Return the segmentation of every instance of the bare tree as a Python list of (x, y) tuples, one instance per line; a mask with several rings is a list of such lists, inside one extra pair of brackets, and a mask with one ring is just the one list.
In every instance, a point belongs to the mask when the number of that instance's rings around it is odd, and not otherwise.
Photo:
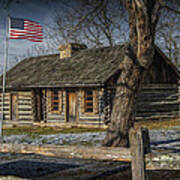
[[(94, 0), (82, 1), (77, 1), (77, 5), (72, 7), (70, 3), (62, 2), (69, 10), (62, 15), (57, 13), (55, 17), (55, 24), (51, 27), (57, 27), (50, 31), (51, 37), (58, 37), (56, 40), (56, 45), (63, 43), (74, 41), (80, 43), (84, 43), (90, 47), (111, 46), (129, 41), (129, 30), (127, 16), (127, 12), (123, 6), (122, 1), (118, 0), (110, 1), (98, 1)], [(179, 37), (178, 33), (179, 23), (179, 13), (174, 6), (178, 6), (179, 2), (173, 0), (169, 3), (167, 0), (167, 4), (161, 2), (161, 7), (162, 7), (160, 19), (157, 26), (156, 31), (156, 42), (163, 50), (168, 57), (178, 66), (179, 52)]]
[(156, 42), (161, 48), (164, 52), (175, 65), (179, 68), (180, 68), (180, 61), (179, 63), (180, 55), (180, 33), (179, 29), (180, 25), (180, 15), (177, 10), (174, 9), (180, 7), (180, 3), (179, 5), (178, 2), (174, 2), (173, 1), (169, 4), (170, 8), (169, 9), (166, 5), (165, 7), (167, 7), (162, 11), (159, 22), (157, 26), (156, 32)]
[[(72, 41), (80, 43), (84, 43), (90, 47), (112, 46), (118, 43), (123, 42), (128, 39), (128, 35), (123, 32), (128, 31), (127, 13), (125, 13), (125, 8), (121, 4), (120, 0), (108, 1), (102, 1), (94, 0), (82, 1), (78, 0), (76, 6), (72, 7), (69, 3), (64, 3), (68, 10), (62, 14), (57, 13), (55, 16), (55, 24), (52, 25), (52, 27), (56, 27), (54, 32), (51, 28), (50, 37), (54, 37), (59, 34), (60, 37), (59, 40), (60, 43)], [(126, 28), (126, 30), (123, 29)]]

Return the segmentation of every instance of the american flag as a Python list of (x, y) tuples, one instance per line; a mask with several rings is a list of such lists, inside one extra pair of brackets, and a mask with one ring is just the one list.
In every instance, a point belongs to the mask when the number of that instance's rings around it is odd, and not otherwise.
[(10, 17), (10, 21), (9, 38), (12, 39), (26, 39), (33, 42), (42, 42), (43, 38), (43, 34), (42, 27), (40, 24), (40, 23), (30, 20), (26, 19), (14, 18)]

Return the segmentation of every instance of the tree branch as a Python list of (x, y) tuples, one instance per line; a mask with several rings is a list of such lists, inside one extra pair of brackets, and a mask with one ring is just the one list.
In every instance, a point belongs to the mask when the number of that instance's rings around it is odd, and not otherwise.
[(180, 14), (180, 11), (177, 10), (170, 7), (166, 5), (162, 5), (162, 8), (164, 8), (168, 10), (169, 11), (173, 12), (177, 14)]

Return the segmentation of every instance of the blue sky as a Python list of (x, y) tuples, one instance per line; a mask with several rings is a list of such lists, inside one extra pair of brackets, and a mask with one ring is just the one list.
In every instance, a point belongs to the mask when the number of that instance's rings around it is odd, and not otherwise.
[[(12, 3), (8, 8), (2, 7), (0, 7), (0, 25), (1, 23), (0, 30), (0, 53), (1, 57), (0, 62), (1, 65), (4, 57), (5, 41), (6, 34), (5, 25), (7, 21), (7, 16), (8, 14), (13, 17), (21, 18), (25, 18), (33, 20), (39, 22), (43, 27), (44, 34), (48, 27), (52, 22), (53, 14), (54, 16), (56, 11), (57, 11), (61, 13), (62, 10), (62, 14), (65, 8), (61, 3), (57, 3), (57, 1), (55, 0), (53, 2), (49, 3), (45, 0), (35, 0), (25, 1), (21, 0), (21, 3)], [(14, 39), (9, 40), (8, 45), (9, 43), (9, 51), (8, 55), (9, 59), (9, 64), (8, 62), (9, 69), (14, 63), (15, 65), (15, 57), (23, 58), (23, 55), (26, 54), (27, 50), (31, 48), (32, 46), (37, 45), (41, 45), (45, 44), (48, 40), (44, 35), (44, 42), (42, 43), (37, 43), (31, 42), (27, 40), (12, 40)], [(55, 51), (58, 47), (54, 47)]]

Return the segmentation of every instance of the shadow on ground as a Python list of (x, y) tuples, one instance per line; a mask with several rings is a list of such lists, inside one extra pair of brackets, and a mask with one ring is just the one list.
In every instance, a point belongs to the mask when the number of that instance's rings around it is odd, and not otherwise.
[[(9, 176), (14, 176), (19, 178), (32, 179), (51, 179), (55, 180), (64, 179), (71, 179), (69, 178), (80, 180), (116, 180), (120, 179), (125, 180), (130, 180), (132, 179), (130, 163), (119, 162), (101, 161), (90, 160), (76, 159), (72, 159), (52, 157), (48, 157), (40, 155), (25, 154), (21, 154), (1, 153), (0, 156), (1, 161), (0, 168), (0, 180), (1, 176), (5, 178)], [(165, 170), (158, 170), (150, 171), (146, 171), (149, 173), (152, 180), (180, 180), (180, 170), (175, 170), (171, 171)], [(34, 158), (32, 159), (22, 159), (24, 158)], [(22, 158), (20, 159), (13, 159), (14, 158)], [(39, 159), (33, 159), (37, 157)], [(11, 157), (12, 159), (7, 159)]]
[[(157, 149), (166, 150), (171, 150), (171, 153), (180, 153), (180, 140), (179, 138), (177, 139), (173, 139), (169, 140), (159, 141), (151, 142), (151, 145), (155, 146), (151, 148), (153, 149)], [(173, 147), (171, 143), (174, 143), (174, 145)], [(160, 145), (161, 147), (158, 146)]]
[(64, 164), (56, 163), (52, 163), (42, 162), (31, 160), (16, 160), (16, 161), (5, 163), (0, 165), (0, 176), (8, 176), (10, 175), (23, 178), (28, 178), (39, 177), (52, 173), (59, 171), (66, 170), (66, 169), (80, 167), (77, 165)]
[(179, 138), (177, 139), (165, 140), (161, 141), (157, 141), (150, 143), (153, 145), (167, 144), (176, 142), (180, 142), (180, 139)]
[[(154, 180), (180, 180), (180, 171), (178, 170), (154, 170), (152, 171), (147, 171), (147, 172), (149, 175), (149, 179)], [(92, 180), (132, 180), (131, 170), (129, 169), (126, 170), (110, 176), (108, 176), (101, 178), (96, 178)]]

